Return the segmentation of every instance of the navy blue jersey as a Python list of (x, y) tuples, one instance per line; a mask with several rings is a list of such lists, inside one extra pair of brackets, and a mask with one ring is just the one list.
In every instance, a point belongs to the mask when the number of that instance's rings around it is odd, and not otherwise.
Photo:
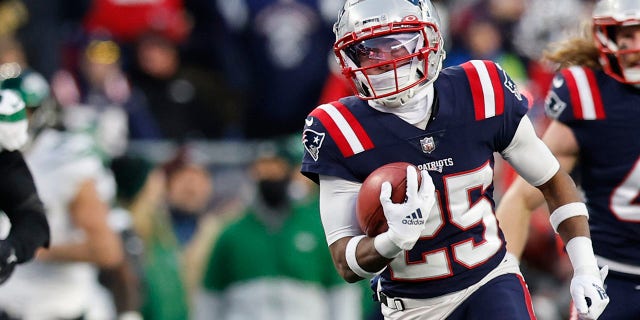
[(615, 261), (640, 267), (640, 90), (636, 88), (619, 82), (602, 72), (583, 67), (574, 66), (560, 71), (553, 80), (551, 89), (546, 100), (546, 112), (548, 116), (565, 124), (573, 131), (580, 149), (576, 172), (585, 196), (590, 216), (589, 220), (594, 250), (597, 255)]
[(345, 98), (333, 103), (319, 106), (307, 117), (302, 139), (305, 149), (301, 172), (317, 182), (319, 175), (333, 176), (361, 183), (373, 170), (387, 163), (402, 161), (411, 163), (429, 171), (435, 185), (438, 200), (427, 221), (427, 227), (413, 249), (396, 258), (380, 276), (384, 293), (396, 297), (425, 298), (438, 296), (463, 289), (478, 281), (499, 264), (505, 253), (504, 239), (494, 215), (493, 182), (494, 153), (504, 150), (510, 143), (521, 119), (527, 113), (527, 102), (519, 93), (514, 83), (498, 65), (488, 61), (472, 61), (462, 65), (444, 69), (434, 83), (436, 95), (433, 114), (425, 130), (415, 127), (392, 114), (380, 112), (369, 106), (366, 102), (354, 97)]

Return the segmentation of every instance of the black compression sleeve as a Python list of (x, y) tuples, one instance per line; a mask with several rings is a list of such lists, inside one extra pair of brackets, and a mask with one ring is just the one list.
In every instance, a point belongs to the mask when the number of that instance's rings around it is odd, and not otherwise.
[(22, 155), (19, 151), (1, 151), (0, 156), (0, 176), (2, 180), (0, 184), (0, 207), (7, 215), (11, 223), (11, 230), (7, 238), (14, 246), (19, 263), (27, 261), (31, 259), (39, 247), (48, 247), (50, 238), (49, 227), (42, 202), (38, 196), (32, 175), (27, 166)]

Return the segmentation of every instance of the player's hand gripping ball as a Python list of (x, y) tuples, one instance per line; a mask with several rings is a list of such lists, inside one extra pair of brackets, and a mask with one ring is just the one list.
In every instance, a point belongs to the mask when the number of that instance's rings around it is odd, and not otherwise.
[[(388, 230), (387, 219), (385, 216), (382, 205), (380, 201), (381, 186), (383, 182), (388, 181), (392, 185), (391, 200), (395, 203), (403, 203), (406, 198), (407, 179), (406, 175), (408, 166), (415, 166), (406, 162), (396, 162), (387, 164), (373, 171), (364, 181), (359, 191), (356, 206), (356, 215), (362, 231), (369, 237), (373, 237)], [(422, 176), (418, 173), (418, 186), (420, 186)], [(421, 171), (416, 168), (417, 173)]]

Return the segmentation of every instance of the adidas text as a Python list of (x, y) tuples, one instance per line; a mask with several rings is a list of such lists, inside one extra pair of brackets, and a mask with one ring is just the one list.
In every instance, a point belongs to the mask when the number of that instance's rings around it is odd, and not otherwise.
[(403, 219), (402, 222), (402, 224), (409, 225), (423, 225), (424, 223), (425, 222), (419, 219)]

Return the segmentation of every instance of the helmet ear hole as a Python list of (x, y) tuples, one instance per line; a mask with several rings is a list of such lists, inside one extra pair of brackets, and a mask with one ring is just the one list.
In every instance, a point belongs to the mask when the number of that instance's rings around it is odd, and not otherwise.
[(617, 27), (615, 26), (608, 26), (604, 28), (606, 35), (611, 41), (615, 42), (617, 30)]
[(616, 74), (621, 74), (622, 70), (620, 65), (618, 62), (618, 60), (615, 55), (611, 54), (610, 54), (606, 56), (607, 62), (611, 69), (611, 73), (612, 72)]

